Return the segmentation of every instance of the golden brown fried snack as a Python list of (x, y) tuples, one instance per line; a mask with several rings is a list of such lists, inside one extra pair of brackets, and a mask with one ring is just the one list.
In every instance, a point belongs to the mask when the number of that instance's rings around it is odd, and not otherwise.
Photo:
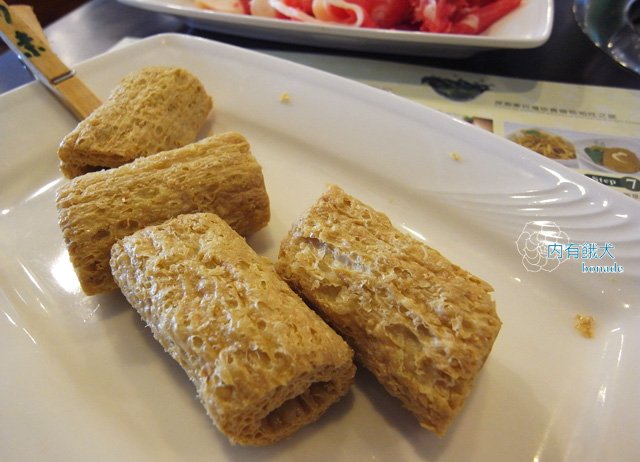
[(501, 325), (490, 294), (493, 290), (490, 285), (450, 262), (434, 249), (396, 230), (387, 217), (333, 186), (295, 223), (281, 245), (277, 269), (278, 273), (317, 310), (322, 317), (340, 333), (355, 350), (357, 359), (376, 376), (389, 393), (398, 398), (418, 419), (421, 425), (442, 436), (470, 392), (474, 380), (490, 352)]
[(214, 214), (192, 214), (179, 216), (160, 225), (143, 229), (121, 240), (113, 246), (110, 265), (115, 279), (126, 297), (151, 329), (155, 338), (182, 367), (196, 387), (201, 402), (216, 425), (232, 442), (247, 445), (264, 445), (274, 443), (320, 417), (330, 405), (346, 394), (355, 374), (352, 349), (334, 332), (279, 278), (270, 262), (259, 256), (224, 221)]
[(59, 223), (72, 262), (85, 294), (92, 295), (117, 288), (108, 267), (110, 248), (117, 240), (147, 226), (157, 224), (181, 214), (197, 212), (213, 212), (221, 216), (240, 234), (247, 235), (266, 226), (270, 217), (269, 200), (265, 187), (261, 168), (251, 153), (249, 144), (241, 134), (227, 133), (208, 138), (185, 147), (141, 158), (117, 168), (81, 175), (60, 188), (57, 195), (57, 203)]
[(212, 107), (212, 100), (198, 79), (184, 69), (167, 67), (148, 67), (125, 77), (113, 91), (106, 101), (64, 138), (58, 150), (61, 171), (68, 178), (106, 167), (117, 167), (140, 157), (181, 147), (194, 141)]

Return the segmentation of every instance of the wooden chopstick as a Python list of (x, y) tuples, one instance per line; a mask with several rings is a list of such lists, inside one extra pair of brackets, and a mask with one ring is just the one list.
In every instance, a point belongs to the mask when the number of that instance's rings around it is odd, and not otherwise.
[(47, 87), (80, 121), (85, 118), (102, 103), (93, 92), (75, 75), (75, 71), (67, 67), (52, 50), (38, 21), (30, 7), (20, 6), (8, 6), (5, 1), (0, 0), (0, 35), (10, 48), (14, 51), (36, 79)]

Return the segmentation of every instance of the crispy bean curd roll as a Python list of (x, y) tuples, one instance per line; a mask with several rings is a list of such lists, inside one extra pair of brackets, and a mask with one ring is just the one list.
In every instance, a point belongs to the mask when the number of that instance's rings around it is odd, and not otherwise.
[(181, 214), (197, 212), (212, 212), (221, 216), (240, 234), (247, 235), (266, 226), (270, 217), (269, 199), (266, 191), (261, 168), (251, 153), (249, 143), (241, 134), (227, 133), (207, 138), (185, 147), (152, 155), (113, 169), (83, 175), (62, 186), (57, 193), (58, 219), (70, 258), (85, 294), (92, 295), (117, 288), (109, 269), (109, 254), (111, 246), (119, 239), (149, 225), (157, 224)]
[(61, 171), (68, 178), (107, 167), (116, 167), (129, 162), (136, 158), (181, 147), (194, 141), (212, 108), (212, 100), (199, 80), (185, 69), (169, 67), (147, 67), (124, 77), (106, 101), (64, 138), (58, 150)]
[(434, 249), (395, 229), (387, 217), (333, 186), (295, 223), (280, 247), (277, 271), (354, 348), (357, 360), (373, 373), (390, 394), (398, 398), (417, 418), (422, 426), (442, 436), (459, 411), (490, 351), (501, 326), (490, 294), (493, 290), (490, 285), (450, 262)]
[(319, 418), (329, 406), (347, 393), (355, 374), (352, 349), (279, 278), (271, 262), (257, 255), (240, 236), (215, 214), (180, 215), (160, 225), (142, 229), (116, 243), (112, 249), (110, 262), (114, 278), (125, 296), (150, 328), (155, 338), (182, 367), (196, 387), (198, 396), (215, 425), (234, 443), (246, 445), (264, 445), (276, 442)]

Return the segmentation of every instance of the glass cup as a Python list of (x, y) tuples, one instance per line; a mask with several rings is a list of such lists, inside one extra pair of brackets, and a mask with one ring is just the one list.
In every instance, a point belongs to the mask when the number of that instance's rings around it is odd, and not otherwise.
[(620, 64), (640, 74), (640, 0), (574, 0), (573, 10), (577, 22), (584, 32), (596, 45), (607, 53)]

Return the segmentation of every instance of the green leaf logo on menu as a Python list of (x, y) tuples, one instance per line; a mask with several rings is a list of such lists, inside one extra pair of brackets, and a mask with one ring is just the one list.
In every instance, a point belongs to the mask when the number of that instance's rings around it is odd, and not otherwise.
[(446, 78), (435, 76), (424, 76), (421, 80), (421, 84), (427, 84), (438, 94), (446, 98), (454, 101), (463, 102), (472, 100), (491, 88), (489, 85), (479, 82), (471, 82), (461, 78), (455, 79)]

